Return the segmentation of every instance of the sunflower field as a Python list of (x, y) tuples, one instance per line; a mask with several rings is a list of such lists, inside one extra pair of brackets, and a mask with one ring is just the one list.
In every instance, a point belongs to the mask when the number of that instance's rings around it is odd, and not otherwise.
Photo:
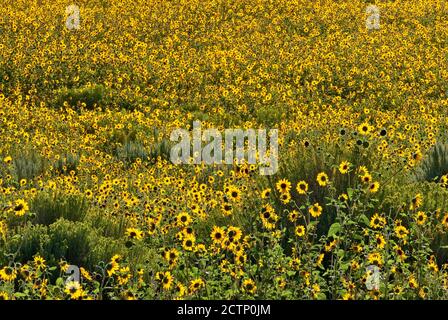
[[(295, 299), (448, 299), (448, 7), (445, 0), (81, 0), (0, 0), (0, 299), (81, 299), (106, 300), (129, 299)], [(260, 176), (257, 163), (177, 165), (170, 161), (170, 133), (177, 128), (190, 129), (196, 119), (206, 128), (278, 129), (278, 171), (272, 175)]]

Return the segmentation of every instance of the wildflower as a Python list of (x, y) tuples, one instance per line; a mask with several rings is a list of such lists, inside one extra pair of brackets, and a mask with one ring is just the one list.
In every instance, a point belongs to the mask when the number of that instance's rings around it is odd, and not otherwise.
[(291, 183), (286, 179), (280, 179), (276, 184), (276, 189), (281, 193), (289, 193), (289, 192), (291, 188)]
[(375, 182), (371, 183), (369, 187), (369, 191), (372, 193), (374, 193), (378, 192), (380, 184), (378, 183), (380, 182)]
[(407, 236), (409, 232), (404, 226), (399, 225), (394, 228), (394, 229), (396, 236), (400, 239), (405, 239)]
[(297, 193), (303, 195), (307, 193), (308, 189), (308, 184), (306, 182), (302, 180), (303, 181), (299, 181), (296, 187), (296, 191), (299, 192)]
[(20, 200), (16, 200), (12, 209), (16, 216), (23, 216), (29, 209), (28, 204), (22, 199), (18, 199)]
[(313, 204), (315, 205), (310, 206), (309, 210), (308, 210), (312, 217), (315, 218), (319, 217), (322, 213), (322, 207), (317, 203)]
[(350, 164), (351, 166), (350, 162), (346, 161), (344, 161), (339, 165), (339, 169), (338, 167), (340, 173), (343, 174), (349, 173), (348, 172), (350, 168)]
[(190, 293), (192, 294), (196, 292), (205, 286), (205, 282), (200, 278), (196, 278), (198, 279), (195, 279), (190, 282), (189, 289)]
[(375, 265), (380, 266), (383, 264), (383, 259), (380, 253), (375, 252), (368, 255), (368, 262)]
[(410, 210), (414, 210), (418, 208), (422, 205), (423, 201), (423, 198), (421, 194), (419, 193), (411, 200), (410, 209)]
[(418, 225), (422, 225), (426, 222), (427, 218), (427, 215), (422, 211), (418, 211), (414, 218), (416, 222)]
[(215, 244), (218, 244), (222, 242), (225, 236), (225, 232), (222, 228), (215, 226), (214, 226), (212, 231), (210, 235), (210, 236)]
[(271, 189), (269, 188), (266, 189), (261, 192), (261, 197), (262, 199), (266, 199), (270, 197), (271, 191)]
[(46, 267), (45, 263), (45, 259), (42, 257), (38, 255), (36, 255), (33, 260), (34, 262), (35, 267), (38, 269), (45, 269)]
[(295, 234), (300, 237), (303, 237), (305, 234), (305, 227), (301, 225), (297, 225), (299, 226), (296, 226), (295, 230)]
[(374, 228), (372, 229), (377, 229), (384, 228), (386, 224), (386, 220), (383, 216), (382, 218), (378, 213), (375, 213), (372, 217), (370, 221), (370, 227)]
[(130, 239), (134, 239), (139, 240), (143, 238), (144, 233), (141, 231), (135, 228), (127, 228), (126, 230), (126, 234)]
[(255, 293), (257, 288), (254, 281), (251, 279), (245, 279), (243, 282), (242, 287), (244, 292), (249, 292), (247, 293), (253, 294)]
[(327, 174), (323, 172), (322, 172), (318, 174), (316, 179), (319, 185), (319, 186), (324, 187), (328, 184), (329, 179)]
[(195, 237), (193, 236), (187, 236), (189, 237), (185, 237), (182, 243), (182, 247), (187, 251), (192, 251), (194, 247), (195, 243)]

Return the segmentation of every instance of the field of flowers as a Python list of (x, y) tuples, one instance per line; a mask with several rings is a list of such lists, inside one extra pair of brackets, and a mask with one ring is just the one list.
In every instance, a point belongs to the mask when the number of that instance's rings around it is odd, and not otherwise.
[[(0, 0), (0, 299), (448, 299), (448, 7), (445, 0), (380, 1), (348, 0), (63, 0)], [(279, 171), (273, 175), (261, 176), (256, 164), (240, 163), (232, 165), (174, 165), (170, 160), (170, 133), (177, 128), (190, 128), (196, 119), (206, 128), (277, 128), (279, 132)], [(366, 28), (366, 8), (373, 3), (379, 10), (379, 28)], [(71, 4), (79, 7), (79, 26), (69, 29), (66, 22), (74, 10), (66, 10)]]

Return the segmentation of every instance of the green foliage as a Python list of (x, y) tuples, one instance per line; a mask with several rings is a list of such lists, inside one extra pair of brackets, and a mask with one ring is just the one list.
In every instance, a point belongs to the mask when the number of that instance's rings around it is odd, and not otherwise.
[(66, 175), (70, 173), (72, 171), (76, 172), (78, 167), (80, 158), (79, 155), (75, 155), (70, 153), (65, 154), (65, 155), (58, 159), (54, 165), (54, 169), (55, 169), (57, 173)]
[(438, 142), (435, 146), (431, 148), (425, 157), (417, 168), (415, 174), (415, 179), (418, 181), (433, 181), (439, 179), (443, 175), (448, 174), (448, 144), (443, 142)]
[(31, 210), (34, 214), (32, 222), (36, 224), (49, 225), (53, 223), (61, 217), (70, 221), (82, 221), (86, 215), (88, 207), (85, 199), (83, 196), (75, 195), (64, 195), (57, 192), (53, 192), (51, 193), (41, 193), (34, 198), (31, 203)]
[(33, 150), (23, 150), (15, 155), (13, 159), (14, 164), (15, 174), (17, 181), (24, 179), (30, 180), (44, 173), (46, 168), (46, 162), (40, 154)]
[(139, 159), (143, 161), (147, 160), (149, 155), (148, 151), (146, 149), (141, 143), (133, 141), (127, 141), (121, 146), (117, 147), (116, 151), (116, 155), (120, 160), (126, 162), (124, 163), (130, 164), (134, 163), (138, 159)]
[(93, 109), (99, 106), (102, 101), (105, 94), (105, 90), (104, 86), (100, 85), (95, 85), (91, 86), (87, 86), (78, 88), (62, 88), (55, 92), (56, 98), (54, 102), (54, 106), (58, 107), (62, 107), (65, 101), (70, 105), (68, 106), (79, 108), (83, 106), (87, 109)]

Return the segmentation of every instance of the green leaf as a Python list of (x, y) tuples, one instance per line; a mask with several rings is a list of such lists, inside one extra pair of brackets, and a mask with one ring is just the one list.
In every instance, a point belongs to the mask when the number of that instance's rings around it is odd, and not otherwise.
[(328, 237), (330, 237), (335, 235), (341, 230), (341, 226), (340, 223), (333, 223), (330, 227), (328, 233)]
[(368, 218), (363, 214), (360, 216), (361, 221), (366, 225), (369, 226), (370, 224), (370, 222)]
[(57, 277), (56, 284), (58, 286), (62, 286), (64, 283), (64, 279), (60, 277), (58, 279)]

